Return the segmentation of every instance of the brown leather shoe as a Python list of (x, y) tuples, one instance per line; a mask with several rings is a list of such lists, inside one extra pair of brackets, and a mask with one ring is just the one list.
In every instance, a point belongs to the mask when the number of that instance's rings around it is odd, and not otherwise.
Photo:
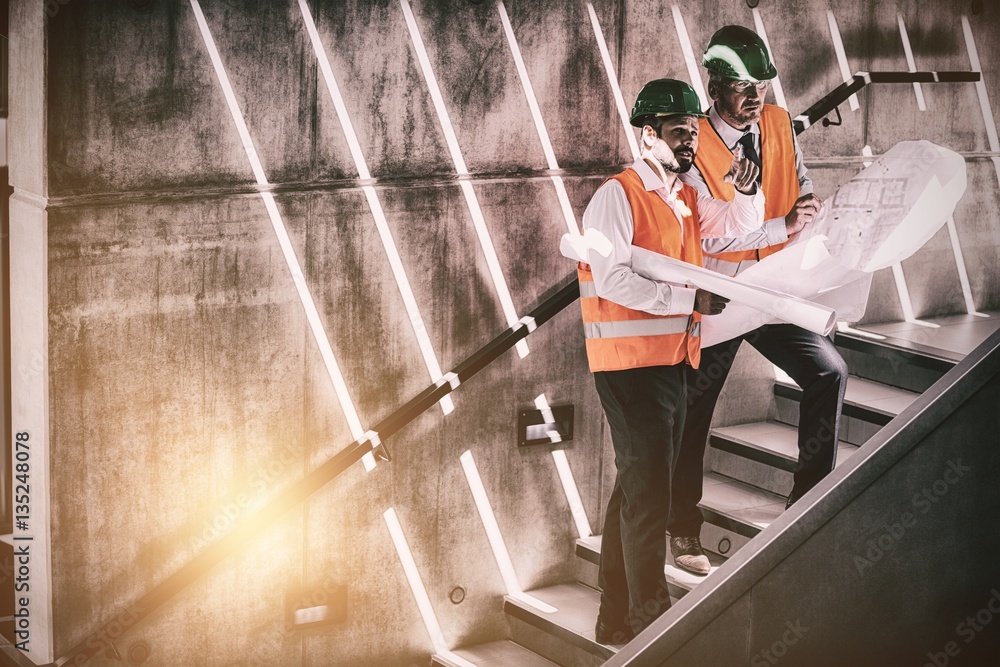
[(711, 572), (711, 564), (701, 545), (698, 537), (682, 537), (670, 537), (670, 549), (676, 566), (695, 575), (704, 576)]

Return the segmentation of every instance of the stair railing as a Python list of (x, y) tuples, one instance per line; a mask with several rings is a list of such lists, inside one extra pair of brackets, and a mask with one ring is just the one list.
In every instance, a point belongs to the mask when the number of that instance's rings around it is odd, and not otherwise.
[[(793, 119), (793, 127), (796, 134), (800, 134), (822, 118), (824, 126), (841, 124), (838, 106), (869, 84), (882, 83), (933, 83), (956, 82), (978, 82), (981, 77), (978, 71), (907, 72), (869, 72), (859, 71), (850, 79), (836, 88)], [(836, 110), (838, 121), (834, 122), (824, 117)]]
[[(110, 648), (108, 637), (117, 637), (144, 619), (206, 573), (217, 564), (241, 548), (284, 515), (348, 469), (369, 452), (386, 461), (391, 460), (385, 441), (491, 363), (542, 324), (551, 319), (579, 297), (579, 283), (572, 273), (560, 284), (554, 287), (535, 309), (458, 365), (438, 382), (430, 385), (377, 424), (360, 439), (353, 442), (280, 494), (267, 505), (215, 542), (120, 613), (107, 621), (54, 664), (59, 666), (84, 664), (91, 658)], [(949, 71), (941, 72), (859, 72), (850, 80), (839, 86), (792, 120), (795, 133), (800, 134), (870, 83), (959, 82), (977, 82), (980, 77), (978, 72)]]

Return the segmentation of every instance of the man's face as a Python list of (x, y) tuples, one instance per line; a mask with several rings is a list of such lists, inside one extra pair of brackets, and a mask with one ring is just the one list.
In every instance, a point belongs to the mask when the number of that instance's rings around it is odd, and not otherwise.
[(709, 87), (709, 94), (716, 103), (716, 108), (720, 116), (729, 124), (738, 129), (743, 129), (760, 119), (764, 98), (769, 82), (762, 81), (755, 84), (750, 82), (730, 80), (711, 81)]
[[(675, 173), (683, 173), (688, 171), (693, 163), (698, 143), (698, 136), (699, 126), (697, 117), (686, 115), (668, 116), (661, 126), (659, 136), (651, 148), (654, 157), (662, 164), (664, 168)], [(652, 128), (647, 125), (647, 132), (653, 132)]]

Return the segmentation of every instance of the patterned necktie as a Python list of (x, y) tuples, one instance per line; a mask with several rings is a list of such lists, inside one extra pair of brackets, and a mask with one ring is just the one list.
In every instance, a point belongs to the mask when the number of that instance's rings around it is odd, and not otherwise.
[[(738, 144), (742, 145), (744, 156), (757, 166), (759, 169), (761, 166), (760, 158), (754, 146), (753, 134), (748, 132), (742, 136), (738, 143)], [(758, 186), (761, 184), (761, 170), (757, 173), (756, 182)]]

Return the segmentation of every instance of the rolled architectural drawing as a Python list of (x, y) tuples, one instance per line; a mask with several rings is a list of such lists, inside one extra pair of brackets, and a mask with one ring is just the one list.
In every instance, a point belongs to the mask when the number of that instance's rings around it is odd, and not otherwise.
[[(734, 302), (761, 312), (765, 321), (776, 318), (824, 335), (831, 331), (835, 322), (835, 310), (767, 288), (750, 285), (703, 268), (638, 247), (632, 247), (632, 271), (652, 280), (681, 285), (692, 285), (727, 298)], [(569, 259), (587, 262), (589, 253), (596, 252), (606, 257), (612, 247), (610, 241), (599, 231), (587, 229), (582, 237), (566, 234), (561, 239), (560, 252)], [(713, 318), (703, 318), (703, 323)]]
[(632, 247), (632, 269), (636, 273), (650, 279), (670, 283), (691, 285), (722, 296), (766, 315), (765, 321), (772, 317), (804, 328), (822, 335), (828, 335), (836, 323), (836, 310), (765, 287), (750, 285), (715, 272), (641, 248)]

